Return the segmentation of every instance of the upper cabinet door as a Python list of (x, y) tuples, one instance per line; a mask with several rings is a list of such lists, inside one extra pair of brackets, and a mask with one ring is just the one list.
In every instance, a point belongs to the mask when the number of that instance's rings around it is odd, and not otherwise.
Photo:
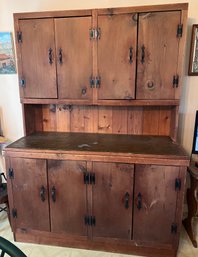
[(168, 166), (146, 165), (136, 165), (135, 174), (134, 206), (133, 233), (133, 239), (136, 241), (143, 241), (158, 242), (166, 244), (170, 244), (173, 243), (173, 238), (175, 234), (171, 232), (171, 226), (175, 223), (176, 211), (177, 198), (179, 192), (175, 188), (176, 180), (179, 176), (179, 167)]
[(84, 182), (84, 171), (86, 171), (86, 162), (76, 161), (69, 161), (49, 160), (48, 163), (49, 193), (50, 201), (51, 230), (53, 232), (70, 234), (74, 235), (87, 236), (87, 228), (84, 223), (84, 218), (87, 213), (87, 188)]
[(49, 210), (48, 198), (47, 181), (46, 161), (44, 160), (33, 159), (21, 158), (11, 158), (11, 167), (14, 172), (14, 179), (11, 180), (12, 186), (12, 192), (13, 200), (11, 201), (13, 205), (11, 210), (16, 210), (17, 218), (13, 218), (13, 222), (16, 230), (17, 228), (30, 229), (45, 231), (50, 231)]
[(138, 40), (138, 56), (137, 79), (137, 86), (136, 99), (175, 99), (175, 89), (173, 85), (173, 80), (174, 76), (177, 76), (178, 56), (180, 39), (177, 36), (177, 29), (180, 22), (180, 11), (173, 11), (169, 12), (163, 12), (143, 13), (139, 15)]
[(133, 181), (134, 165), (129, 164), (117, 163), (109, 163), (93, 162), (93, 170), (95, 174), (95, 184), (93, 185), (92, 200), (93, 203), (92, 208), (92, 216), (95, 217), (95, 226), (93, 226), (93, 237), (103, 237), (127, 239), (131, 240), (132, 226), (132, 216), (133, 194)]
[(92, 76), (92, 43), (89, 37), (89, 31), (92, 25), (92, 17), (80, 17), (74, 18), (67, 18), (55, 19), (55, 31), (56, 43), (57, 65), (57, 70), (58, 90), (59, 98), (66, 99), (88, 99), (92, 98), (92, 91), (89, 84), (90, 77)]
[(101, 79), (100, 86), (98, 93), (98, 100), (106, 99), (119, 100), (130, 99), (134, 99), (135, 85), (136, 55), (137, 26), (137, 22), (134, 18), (134, 14), (121, 14), (119, 15), (104, 15), (98, 16), (98, 27), (100, 30), (100, 39), (98, 39), (98, 74)]
[(53, 19), (33, 19), (31, 20), (19, 20), (19, 29), (22, 34), (22, 41), (19, 45), (21, 62), (21, 75), (20, 79), (24, 79), (23, 92), (23, 97), (28, 98), (57, 98), (56, 75), (55, 47), (54, 36), (54, 28)]

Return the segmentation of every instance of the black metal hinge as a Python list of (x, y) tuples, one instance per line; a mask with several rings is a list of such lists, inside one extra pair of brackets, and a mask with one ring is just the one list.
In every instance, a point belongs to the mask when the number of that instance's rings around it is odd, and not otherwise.
[(20, 31), (17, 32), (17, 37), (18, 43), (22, 43), (22, 32)]
[(94, 28), (89, 30), (89, 35), (91, 40), (94, 39), (100, 39), (101, 35), (101, 29), (99, 28)]
[(95, 77), (90, 77), (89, 84), (90, 82), (90, 87), (93, 88), (100, 88), (101, 82), (101, 77), (99, 76)]
[(25, 87), (25, 79), (21, 79), (20, 81), (20, 85), (21, 87)]
[(172, 234), (176, 234), (177, 232), (177, 224), (176, 223), (172, 223), (171, 228), (171, 232)]
[(95, 216), (87, 216), (87, 214), (84, 218), (84, 222), (86, 226), (95, 226), (96, 225), (96, 221)]
[(179, 82), (179, 76), (178, 75), (174, 75), (173, 78), (173, 86), (174, 88), (178, 88)]
[(8, 172), (8, 176), (10, 179), (14, 179), (14, 172), (12, 168), (9, 168)]
[(13, 218), (17, 218), (17, 210), (16, 209), (12, 209), (12, 214)]
[(178, 24), (177, 31), (177, 37), (182, 37), (183, 33), (183, 24)]
[(175, 181), (175, 189), (176, 191), (180, 191), (181, 189), (181, 179), (180, 178), (176, 178)]
[(95, 184), (95, 173), (88, 172), (84, 172), (84, 184)]

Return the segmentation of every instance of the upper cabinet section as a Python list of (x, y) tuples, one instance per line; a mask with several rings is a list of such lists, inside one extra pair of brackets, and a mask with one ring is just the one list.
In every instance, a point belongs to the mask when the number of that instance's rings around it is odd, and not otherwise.
[(98, 75), (101, 79), (100, 87), (98, 91), (98, 99), (122, 99), (120, 100), (129, 99), (135, 99), (135, 84), (136, 62), (137, 31), (137, 21), (133, 19), (133, 14), (123, 14), (121, 15), (98, 15), (98, 28), (101, 34), (100, 38), (98, 40)]
[(18, 58), (20, 55), (21, 61), (21, 74), (19, 78), (20, 80), (20, 86), (23, 87), (23, 96), (26, 98), (57, 98), (56, 75), (55, 45), (53, 29), (53, 19), (33, 19), (29, 20), (19, 20), (19, 27), (21, 35), (21, 39), (19, 41), (19, 49)]
[(79, 17), (75, 18), (62, 18), (54, 20), (55, 24), (56, 53), (57, 59), (57, 78), (58, 94), (59, 98), (64, 99), (91, 99), (91, 94), (92, 92), (89, 83), (89, 79), (92, 74), (92, 43), (89, 37), (89, 30), (92, 25), (92, 21), (91, 17)]
[(178, 75), (178, 59), (180, 40), (179, 28), (181, 21), (181, 11), (173, 11), (171, 12), (162, 12), (142, 13), (139, 15), (138, 32), (138, 49), (137, 88), (136, 95), (137, 99), (175, 99), (175, 92), (179, 85), (174, 82), (174, 78), (177, 79)]
[(16, 42), (21, 100), (25, 103), (52, 103), (108, 105), (154, 105), (167, 104), (178, 105), (180, 95), (182, 68), (186, 30), (187, 4), (168, 5), (90, 10), (15, 14), (15, 22)]

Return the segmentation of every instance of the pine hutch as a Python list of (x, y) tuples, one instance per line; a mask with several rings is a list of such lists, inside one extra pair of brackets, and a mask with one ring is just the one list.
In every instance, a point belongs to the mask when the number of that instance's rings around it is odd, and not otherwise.
[(176, 142), (184, 53), (188, 4), (163, 5), (85, 10), (72, 10), (14, 14), (20, 95), (23, 111), (25, 136), (10, 145), (5, 149), (12, 228), (16, 241), (40, 243), (152, 256), (176, 256), (180, 234), (186, 172), (189, 161), (188, 155)]

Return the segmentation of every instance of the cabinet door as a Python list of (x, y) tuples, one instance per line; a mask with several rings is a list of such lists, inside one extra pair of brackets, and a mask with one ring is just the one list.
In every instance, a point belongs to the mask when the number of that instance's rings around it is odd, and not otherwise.
[(162, 166), (148, 165), (136, 165), (135, 170), (135, 187), (134, 204), (133, 239), (141, 241), (148, 241), (164, 243), (172, 243), (173, 238), (173, 234), (171, 232), (171, 227), (175, 220), (176, 209), (177, 193), (175, 189), (175, 180), (179, 175), (179, 167)]
[(56, 48), (58, 59), (57, 66), (58, 86), (58, 90), (59, 98), (72, 99), (90, 99), (91, 97), (92, 90), (90, 89), (89, 80), (92, 74), (92, 43), (89, 37), (89, 31), (91, 27), (92, 21), (91, 17), (75, 17), (69, 18), (55, 19)]
[(180, 23), (180, 11), (173, 11), (169, 12), (162, 12), (144, 13), (140, 14), (139, 18), (138, 37), (138, 56), (137, 79), (137, 86), (136, 99), (175, 99), (175, 89), (173, 86), (173, 76), (177, 75), (178, 56), (179, 48), (179, 44), (180, 40), (177, 36), (177, 28)]
[(15, 228), (29, 228), (37, 230), (46, 231), (50, 231), (49, 212), (48, 196), (47, 187), (47, 182), (46, 161), (44, 160), (31, 159), (17, 158), (11, 158), (11, 167), (14, 172), (14, 176), (11, 180), (12, 188), (13, 200), (13, 204), (12, 208), (17, 210), (17, 217), (13, 220), (15, 223)]
[(107, 163), (93, 162), (93, 170), (95, 174), (95, 183), (93, 187), (92, 199), (93, 198), (92, 214), (95, 218), (96, 222), (95, 226), (93, 226), (93, 237), (103, 237), (114, 238), (131, 239), (132, 221), (133, 192), (133, 181), (134, 165), (125, 164), (119, 163)]
[(53, 19), (34, 19), (30, 20), (19, 20), (19, 27), (22, 34), (22, 41), (19, 45), (21, 62), (22, 68), (21, 72), (22, 72), (20, 79), (24, 79), (25, 83), (23, 89), (24, 97), (29, 98), (57, 98), (56, 74), (55, 51), (54, 34), (54, 30)]
[(50, 204), (51, 226), (51, 232), (59, 232), (76, 235), (87, 236), (87, 228), (84, 223), (84, 218), (87, 213), (87, 189), (84, 183), (84, 173), (86, 170), (86, 162), (76, 161), (63, 161), (49, 160), (48, 163), (49, 192), (50, 196)]
[(124, 14), (122, 15), (107, 15), (98, 16), (98, 26), (101, 31), (101, 36), (98, 42), (98, 73), (101, 78), (101, 83), (100, 88), (98, 91), (98, 99), (116, 99), (121, 100), (134, 98), (135, 82), (136, 57), (137, 23), (133, 18), (133, 14)]

